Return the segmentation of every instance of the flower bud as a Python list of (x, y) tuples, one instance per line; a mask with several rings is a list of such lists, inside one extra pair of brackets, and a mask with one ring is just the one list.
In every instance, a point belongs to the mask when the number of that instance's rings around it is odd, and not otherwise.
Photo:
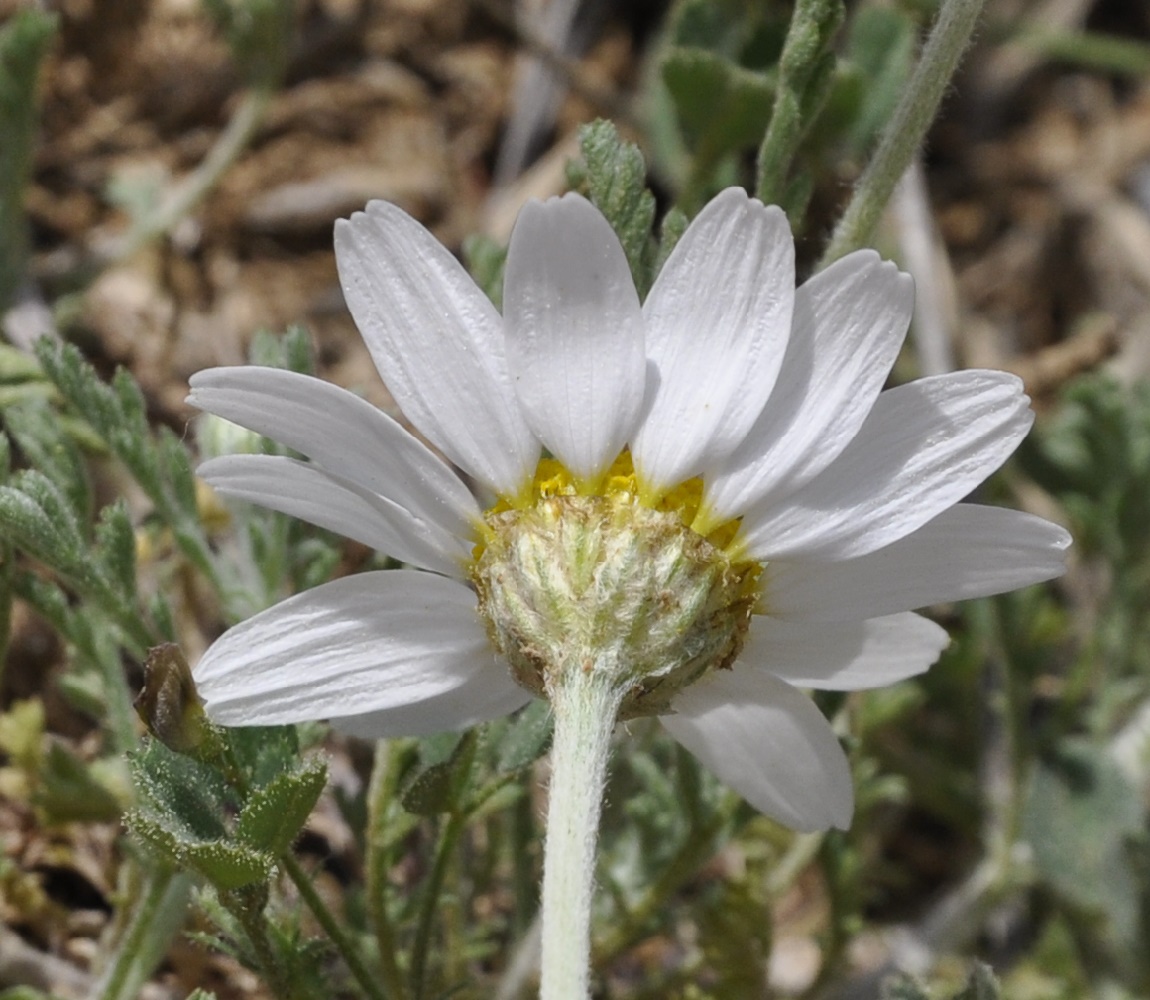
[(144, 685), (134, 702), (134, 707), (150, 733), (170, 749), (183, 754), (194, 754), (211, 734), (211, 728), (196, 690), (190, 669), (180, 648), (171, 642), (150, 649), (144, 666), (145, 674)]

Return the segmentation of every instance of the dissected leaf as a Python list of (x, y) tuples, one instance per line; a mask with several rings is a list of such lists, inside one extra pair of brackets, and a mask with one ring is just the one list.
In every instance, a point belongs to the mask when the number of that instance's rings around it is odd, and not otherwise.
[(635, 144), (623, 141), (612, 123), (600, 120), (580, 128), (579, 137), (585, 173), (583, 178), (589, 197), (612, 225), (626, 254), (636, 286), (642, 297), (649, 287), (651, 279), (650, 269), (652, 230), (655, 214), (655, 199), (647, 187), (646, 165), (642, 154)]

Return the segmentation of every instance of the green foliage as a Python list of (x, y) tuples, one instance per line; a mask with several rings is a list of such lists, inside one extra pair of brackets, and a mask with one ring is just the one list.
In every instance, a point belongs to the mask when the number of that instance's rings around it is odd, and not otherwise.
[(450, 756), (445, 760), (433, 763), (420, 772), (409, 784), (402, 798), (403, 807), (414, 814), (427, 816), (442, 813), (462, 811), (471, 776), (471, 768), (475, 761), (476, 744), (474, 736), (470, 734), (459, 739)]
[(0, 317), (8, 309), (23, 278), (28, 250), (23, 198), (32, 163), (37, 123), (37, 103), (35, 96), (39, 67), (53, 40), (57, 25), (57, 16), (32, 7), (18, 10), (8, 23), (0, 27), (0, 135), (4, 136), (0, 148)]
[(1089, 917), (1084, 931), (1101, 942), (1114, 957), (1138, 955), (1138, 943), (1146, 939), (1141, 912), (1143, 892), (1135, 847), (1147, 848), (1146, 811), (1137, 789), (1107, 751), (1080, 738), (1062, 741), (1055, 758), (1037, 763), (1033, 771), (1023, 813), (1023, 834), (1034, 850), (1034, 862), (1042, 880), (1078, 912)]
[(1027, 442), (1021, 453), (1022, 465), (1068, 512), (1078, 551), (1101, 574), (1101, 586), (1094, 588), (1094, 601), (1085, 610), (1093, 626), (1090, 640), (1074, 664), (1068, 679), (1067, 702), (1090, 706), (1090, 726), (1104, 738), (1150, 697), (1150, 649), (1143, 639), (1150, 628), (1150, 520), (1146, 516), (1146, 498), (1150, 493), (1150, 384), (1127, 388), (1102, 377), (1087, 377), (1069, 387), (1057, 417)]
[(0, 751), (11, 763), (8, 769), (0, 767), (0, 773), (9, 772), (4, 784), (9, 793), (27, 800), (46, 824), (53, 825), (74, 822), (107, 822), (119, 818), (127, 791), (117, 772), (121, 769), (118, 761), (97, 760), (91, 763), (82, 759), (62, 742), (46, 734), (43, 705), (38, 701), (27, 700), (17, 703), (0, 717)]
[[(289, 848), (314, 807), (326, 781), (326, 766), (321, 759), (299, 760), (292, 742), (265, 745), (257, 763), (263, 781), (253, 782), (256, 774), (231, 747), (221, 763), (174, 752), (157, 740), (148, 740), (132, 758), (132, 776), (140, 797), (139, 807), (128, 816), (128, 827), (157, 854), (175, 864), (193, 870), (222, 892), (266, 883), (273, 874), (278, 857)], [(268, 761), (275, 756), (274, 774)]]
[(256, 849), (277, 856), (288, 850), (312, 811), (326, 783), (327, 773), (326, 765), (321, 759), (313, 757), (279, 773), (266, 784), (254, 790), (245, 803), (237, 821), (235, 832), (237, 839), (245, 842)]
[(46, 375), (76, 414), (88, 423), (95, 435), (125, 466), (142, 488), (187, 558), (210, 580), (214, 580), (215, 569), (197, 509), (189, 454), (169, 430), (153, 435), (148, 419), (146, 402), (138, 386), (128, 373), (122, 370), (116, 374), (111, 385), (105, 384), (75, 348), (69, 345), (58, 345), (46, 339), (38, 344), (37, 355)]
[(502, 308), (503, 281), (507, 252), (507, 248), (489, 237), (479, 234), (472, 234), (465, 239), (462, 248), (463, 254), (468, 270), (478, 286), (482, 289), (498, 310)]
[[(965, 986), (959, 991), (951, 995), (950, 1000), (998, 1000), (1002, 995), (997, 981), (992, 971), (987, 966), (975, 962)], [(901, 974), (889, 978), (884, 982), (881, 994), (882, 1000), (941, 1000), (937, 996), (927, 992), (911, 976)]]
[(305, 327), (296, 325), (290, 327), (281, 335), (265, 330), (257, 331), (249, 347), (249, 364), (279, 368), (303, 374), (314, 374), (315, 364), (310, 335)]
[(503, 773), (515, 773), (529, 766), (545, 752), (550, 741), (553, 721), (550, 705), (545, 701), (538, 699), (531, 701), (506, 727), (502, 733), (488, 733), (488, 739), (498, 748), (495, 763), (496, 770)]
[(600, 120), (580, 128), (581, 160), (568, 165), (568, 180), (571, 186), (585, 193), (612, 225), (623, 247), (641, 298), (646, 295), (662, 265), (687, 226), (689, 219), (680, 209), (672, 208), (664, 217), (657, 240), (652, 233), (655, 211), (655, 198), (646, 183), (646, 163), (638, 146), (622, 139), (613, 123)]
[[(319, 728), (265, 727), (146, 741), (131, 756), (132, 792), (116, 770), (119, 752), (137, 743), (123, 661), (177, 635), (189, 608), (217, 607), (227, 623), (329, 577), (344, 550), (325, 535), (269, 512), (205, 500), (179, 434), (152, 427), (145, 395), (125, 372), (106, 384), (73, 348), (41, 344), (38, 363), (0, 344), (0, 602), (27, 601), (67, 642), (62, 694), (105, 726), (103, 757), (92, 762), (46, 737), (43, 718), (21, 704), (0, 718), (3, 777), (49, 822), (112, 820), (134, 793), (128, 821), (151, 874), (124, 885), (171, 885), (172, 863), (201, 881), (200, 906), (217, 930), (205, 939), (260, 971), (278, 997), (344, 996), (336, 948), (368, 997), (489, 994), (489, 977), (535, 915), (539, 829), (530, 771), (547, 746), (552, 718), (543, 701), (470, 734), (399, 740), (378, 750), (370, 784), (359, 750), (337, 795), (354, 829), (370, 818), (359, 851), (369, 875), (348, 889), (340, 912), (328, 911), (290, 849), (325, 785), (324, 759), (300, 756)], [(1138, 996), (1146, 973), (1125, 957), (1143, 938), (1148, 866), (1143, 795), (1150, 758), (1118, 753), (1150, 704), (1149, 621), (1150, 396), (1094, 381), (1079, 386), (1028, 454), (1026, 467), (1066, 508), (1101, 581), (1091, 605), (1039, 590), (966, 609), (949, 622), (956, 640), (943, 665), (923, 681), (872, 694), (824, 697), (819, 703), (845, 727), (858, 791), (858, 829), (848, 835), (796, 837), (753, 813), (656, 727), (636, 721), (616, 761), (604, 819), (595, 961), (605, 977), (641, 954), (686, 954), (676, 981), (643, 983), (644, 996), (749, 996), (761, 993), (782, 901), (802, 897), (826, 912), (822, 976), (809, 995), (832, 991), (862, 917), (919, 921), (918, 906), (970, 866), (983, 877), (963, 921), (974, 933), (986, 926), (985, 908), (1001, 899), (1014, 908), (1027, 892), (1042, 902), (1031, 918), (1037, 941), (1018, 963), (1057, 981), (1043, 996), (1103, 995), (1100, 983)], [(739, 0), (680, 0), (667, 23), (649, 84), (651, 174), (667, 211), (659, 228), (644, 154), (604, 121), (585, 128), (571, 180), (601, 208), (619, 236), (640, 292), (645, 294), (694, 212), (716, 188), (751, 181), (757, 151), (757, 189), (802, 223), (810, 193), (852, 171), (888, 121), (910, 71), (919, 26), (910, 7), (854, 4), (841, 41), (839, 0), (801, 0), (792, 6)], [(285, 0), (205, 0), (253, 86), (269, 88), (282, 73), (294, 6)], [(252, 361), (310, 373), (313, 359), (305, 330), (254, 338)], [(498, 304), (505, 251), (488, 240), (472, 239), (465, 250), (477, 280)], [(138, 482), (146, 502), (98, 504), (89, 473), (95, 461)], [(1000, 995), (987, 969), (976, 965), (966, 988), (933, 995), (983, 1000)], [(32, 123), (34, 58), (13, 75), (26, 90), (17, 112)], [(884, 996), (924, 1000), (926, 989), (905, 978), (888, 983)], [(131, 191), (144, 217), (157, 211), (160, 187)], [(927, 857), (928, 892), (911, 882), (919, 855)], [(2, 90), (11, 25), (0, 31), (0, 104)], [(281, 454), (277, 445), (248, 434), (242, 448)], [(0, 147), (0, 164), (30, 149), (22, 139)], [(1100, 627), (1076, 654), (1072, 627)], [(304, 933), (313, 916), (327, 937), (321, 942)]]
[(203, 0), (204, 7), (216, 22), (231, 47), (234, 60), (244, 71), (252, 84), (258, 86), (271, 86), (278, 82), (286, 66), (291, 50), (291, 36), (294, 25), (295, 5), (294, 0)]
[[(829, 48), (845, 16), (843, 0), (797, 0), (784, 47), (779, 59), (776, 91), (769, 125), (759, 150), (755, 192), (762, 200), (783, 205), (796, 224), (805, 210), (809, 189), (788, 184), (788, 175), (802, 139), (816, 119), (829, 92), (836, 67), (836, 58)], [(801, 201), (791, 202), (801, 195)]]
[(676, 201), (688, 214), (694, 214), (712, 192), (739, 180), (732, 170), (736, 157), (760, 144), (770, 117), (778, 75), (777, 68), (787, 24), (769, 5), (754, 5), (753, 9), (736, 4), (686, 0), (675, 7), (665, 30), (665, 39), (651, 83), (652, 133), (660, 171), (671, 177), (678, 191)]
[(51, 740), (41, 765), (38, 787), (34, 802), (43, 813), (48, 823), (57, 824), (72, 822), (90, 823), (115, 821), (121, 814), (124, 804), (122, 796), (126, 789), (117, 794), (99, 768), (84, 761), (60, 741)]
[(699, 944), (708, 967), (714, 971), (713, 995), (721, 997), (752, 997), (761, 991), (763, 971), (770, 957), (772, 932), (768, 901), (762, 880), (746, 877), (727, 879), (717, 885), (698, 906), (700, 933)]
[(1068, 388), (1057, 418), (1030, 439), (1020, 454), (1025, 468), (1039, 484), (1055, 495), (1073, 519), (1076, 542), (1087, 555), (1097, 553), (1127, 572), (1136, 574), (1136, 583), (1149, 586), (1147, 558), (1150, 553), (1150, 520), (1145, 515), (1145, 497), (1150, 494), (1150, 384), (1143, 383), (1128, 389), (1105, 377), (1087, 377)]
[(570, 166), (568, 180), (572, 187), (581, 188), (612, 225), (622, 245), (641, 296), (645, 295), (653, 278), (651, 267), (654, 250), (651, 233), (655, 212), (654, 197), (646, 186), (646, 168), (642, 154), (636, 145), (623, 141), (612, 123), (600, 120), (581, 127), (579, 134), (582, 160)]
[(856, 11), (848, 28), (841, 71), (828, 97), (827, 120), (850, 123), (842, 132), (847, 152), (854, 157), (862, 157), (892, 113), (912, 67), (918, 27), (906, 11), (895, 7), (863, 6)]

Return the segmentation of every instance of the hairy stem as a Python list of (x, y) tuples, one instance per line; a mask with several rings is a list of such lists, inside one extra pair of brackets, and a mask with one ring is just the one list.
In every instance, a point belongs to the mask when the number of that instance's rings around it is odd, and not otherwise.
[(610, 739), (623, 693), (595, 670), (573, 669), (565, 672), (550, 692), (555, 721), (551, 760), (552, 769), (545, 845), (542, 896), (542, 947), (540, 1000), (585, 1000), (589, 995), (590, 923), (598, 829), (610, 747)]
[(819, 264), (819, 270), (850, 252), (867, 244), (896, 185), (910, 164), (936, 115), (944, 93), (970, 41), (985, 0), (945, 0), (918, 62), (863, 174)]
[(387, 995), (394, 1000), (406, 1000), (408, 992), (398, 964), (395, 932), (387, 909), (387, 841), (385, 830), (389, 804), (395, 799), (400, 769), (400, 744), (393, 740), (377, 742), (368, 794), (367, 862), (366, 885), (369, 919), (375, 934), (383, 983)]

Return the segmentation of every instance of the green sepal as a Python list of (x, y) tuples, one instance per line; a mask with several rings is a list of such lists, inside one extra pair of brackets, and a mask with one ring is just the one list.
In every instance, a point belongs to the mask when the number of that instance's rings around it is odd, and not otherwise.
[(296, 766), (293, 770), (281, 773), (250, 795), (241, 812), (235, 831), (237, 839), (259, 850), (278, 856), (288, 849), (299, 833), (315, 805), (326, 783), (327, 770), (325, 761), (319, 757), (313, 757)]

